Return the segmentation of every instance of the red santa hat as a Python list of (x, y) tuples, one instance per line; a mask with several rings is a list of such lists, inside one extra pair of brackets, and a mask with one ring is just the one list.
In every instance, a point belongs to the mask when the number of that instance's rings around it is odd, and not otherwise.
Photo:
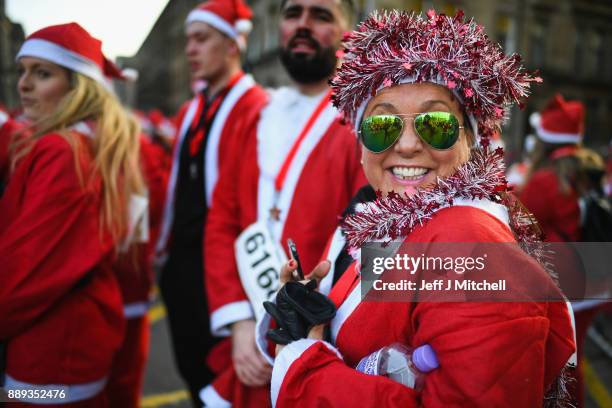
[(555, 144), (578, 144), (582, 141), (584, 128), (585, 107), (580, 101), (566, 101), (561, 94), (556, 94), (548, 103), (545, 109), (541, 113), (530, 116), (530, 122), (536, 130), (538, 137), (545, 142)]
[(89, 77), (105, 85), (107, 84), (107, 78), (113, 78), (124, 79), (120, 69), (103, 55), (101, 41), (93, 37), (77, 23), (72, 22), (65, 24), (49, 26), (39, 30), (27, 37), (16, 57), (17, 60), (23, 57), (33, 57), (43, 59)]
[(244, 37), (251, 31), (252, 27), (251, 19), (252, 17), (252, 10), (245, 4), (243, 0), (209, 0), (201, 4), (189, 13), (186, 20), (186, 25), (196, 22), (202, 22), (208, 24), (236, 41), (243, 50), (246, 45)]

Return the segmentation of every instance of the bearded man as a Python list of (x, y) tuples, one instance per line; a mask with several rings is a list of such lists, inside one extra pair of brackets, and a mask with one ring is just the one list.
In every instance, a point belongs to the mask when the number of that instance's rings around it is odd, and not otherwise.
[[(337, 55), (343, 35), (349, 29), (354, 11), (350, 0), (286, 0), (281, 2), (280, 37), (282, 63), (294, 82), (293, 86), (281, 88), (271, 93), (269, 104), (262, 110), (257, 124), (245, 139), (247, 143), (236, 146), (228, 163), (233, 163), (221, 172), (208, 218), (205, 236), (205, 275), (213, 334), (230, 336), (232, 344), (220, 345), (213, 364), (226, 367), (213, 383), (199, 394), (206, 405), (216, 406), (221, 403), (230, 403), (234, 406), (270, 406), (269, 385), (272, 369), (255, 345), (255, 325), (261, 305), (257, 292), (274, 293), (278, 279), (278, 262), (256, 262), (255, 257), (273, 253), (289, 257), (286, 247), (287, 238), (291, 238), (299, 250), (301, 268), (310, 272), (319, 261), (343, 211), (356, 191), (366, 183), (361, 169), (357, 139), (352, 130), (340, 121), (337, 110), (331, 105), (328, 81), (334, 75), (338, 61)], [(240, 250), (240, 242), (246, 242), (247, 250)]]

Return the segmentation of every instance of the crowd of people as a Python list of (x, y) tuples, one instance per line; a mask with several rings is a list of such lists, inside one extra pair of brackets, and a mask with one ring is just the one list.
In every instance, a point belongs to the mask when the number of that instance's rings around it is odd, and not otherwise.
[[(610, 308), (606, 301), (567, 303), (545, 263), (528, 251), (514, 251), (493, 262), (495, 273), (515, 281), (525, 279), (556, 294), (551, 301), (377, 302), (363, 301), (361, 250), (369, 241), (398, 240), (405, 244), (424, 243), (499, 243), (523, 244), (607, 240), (586, 227), (591, 205), (610, 215), (611, 163), (583, 145), (585, 109), (583, 103), (554, 94), (545, 108), (532, 115), (533, 132), (524, 162), (515, 164), (505, 178), (501, 128), (513, 105), (524, 102), (540, 81), (487, 37), (481, 26), (463, 16), (401, 11), (374, 12), (353, 30), (355, 11), (352, 0), (281, 0), (279, 36), (280, 59), (293, 84), (266, 90), (241, 68), (253, 13), (243, 0), (207, 0), (185, 16), (186, 56), (194, 83), (205, 83), (171, 120), (155, 109), (147, 113), (125, 109), (112, 90), (112, 81), (125, 80), (123, 72), (103, 55), (100, 42), (75, 22), (45, 27), (28, 36), (16, 56), (21, 110), (0, 113), (0, 380), (13, 403), (79, 407), (138, 407), (151, 335), (147, 315), (156, 278), (167, 310), (174, 360), (195, 407), (313, 406), (565, 406), (583, 403), (580, 359), (587, 329), (596, 313)], [(418, 389), (362, 367), (377, 359), (378, 351), (395, 343), (410, 350), (427, 344), (435, 353), (436, 365)], [(299, 251), (299, 257), (286, 246), (289, 239)], [(514, 276), (518, 264), (527, 277)]]

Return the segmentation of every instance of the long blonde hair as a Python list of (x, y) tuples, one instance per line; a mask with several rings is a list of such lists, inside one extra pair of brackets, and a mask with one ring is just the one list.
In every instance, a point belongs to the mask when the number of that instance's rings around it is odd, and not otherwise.
[(75, 154), (77, 173), (82, 180), (78, 157), (78, 140), (70, 135), (69, 127), (80, 121), (93, 121), (95, 125), (95, 136), (92, 144), (95, 166), (92, 173), (93, 177), (99, 176), (102, 181), (102, 206), (100, 210), (101, 225), (106, 226), (117, 243), (126, 234), (128, 226), (128, 203), (132, 194), (144, 194), (145, 186), (140, 166), (140, 146), (139, 139), (140, 129), (137, 122), (121, 105), (118, 99), (100, 83), (90, 78), (75, 72), (71, 72), (72, 89), (64, 96), (55, 111), (34, 124), (34, 133), (30, 136), (17, 139), (11, 147), (13, 165), (31, 149), (34, 141), (51, 132), (61, 133), (70, 144)]

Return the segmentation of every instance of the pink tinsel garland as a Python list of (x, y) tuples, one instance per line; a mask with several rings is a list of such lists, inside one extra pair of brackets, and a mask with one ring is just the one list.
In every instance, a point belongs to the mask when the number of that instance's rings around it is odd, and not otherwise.
[(504, 173), (503, 150), (499, 148), (494, 151), (484, 150), (474, 150), (469, 161), (459, 167), (453, 175), (446, 178), (439, 178), (432, 188), (420, 189), (412, 196), (390, 193), (384, 197), (379, 191), (376, 201), (364, 203), (361, 210), (346, 217), (341, 223), (341, 227), (347, 238), (350, 252), (354, 253), (365, 243), (369, 241), (385, 240), (388, 242), (406, 237), (417, 226), (424, 225), (438, 210), (452, 206), (454, 199), (460, 198), (469, 199), (488, 199), (505, 205), (508, 210), (511, 229), (517, 241), (526, 253), (535, 258), (556, 282), (557, 276), (549, 263), (550, 252), (542, 241), (541, 233), (533, 216), (515, 199), (510, 195), (506, 194), (507, 184)]
[(389, 12), (375, 12), (354, 31), (345, 35), (343, 55), (344, 62), (331, 82), (334, 103), (348, 121), (354, 123), (357, 111), (363, 102), (375, 95), (380, 88), (399, 84), (404, 77), (415, 77), (415, 82), (442, 81), (449, 89), (456, 90), (462, 98), (466, 111), (474, 115), (485, 137), (495, 130), (506, 118), (510, 106), (528, 95), (531, 82), (541, 82), (541, 78), (532, 76), (525, 71), (517, 54), (505, 56), (499, 45), (489, 40), (482, 27), (471, 20), (464, 23), (462, 11), (453, 17), (429, 11), (426, 18), (405, 12), (393, 11)]

